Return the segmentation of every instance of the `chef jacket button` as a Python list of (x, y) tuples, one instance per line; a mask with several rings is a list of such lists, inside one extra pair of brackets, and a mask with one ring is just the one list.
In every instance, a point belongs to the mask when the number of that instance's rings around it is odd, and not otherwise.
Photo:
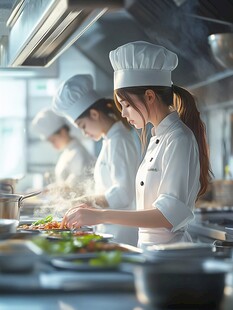
[(158, 138), (155, 142), (157, 145), (159, 143), (159, 139)]
[(141, 180), (140, 185), (143, 186), (144, 184), (143, 180), (142, 182)]

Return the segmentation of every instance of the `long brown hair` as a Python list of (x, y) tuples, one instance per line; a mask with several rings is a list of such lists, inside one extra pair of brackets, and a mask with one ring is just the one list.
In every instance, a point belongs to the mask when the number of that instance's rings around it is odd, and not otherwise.
[(77, 118), (79, 119), (85, 117), (89, 117), (90, 115), (90, 110), (93, 109), (97, 110), (97, 111), (101, 112), (109, 117), (111, 117), (117, 121), (121, 121), (129, 130), (131, 127), (128, 123), (126, 119), (122, 117), (120, 111), (117, 109), (113, 99), (101, 98), (95, 102)]
[(121, 106), (117, 100), (116, 95), (122, 99), (127, 101), (141, 116), (144, 122), (144, 127), (141, 132), (141, 138), (142, 146), (145, 147), (147, 143), (146, 132), (146, 123), (144, 117), (134, 103), (130, 96), (131, 95), (136, 95), (144, 104), (149, 115), (149, 111), (144, 97), (146, 90), (150, 89), (154, 91), (159, 101), (168, 106), (172, 106), (178, 113), (180, 118), (193, 132), (197, 142), (199, 150), (200, 170), (200, 183), (201, 187), (199, 191), (198, 196), (203, 195), (206, 191), (210, 180), (212, 175), (210, 167), (208, 145), (207, 146), (206, 131), (205, 126), (200, 117), (200, 114), (197, 108), (195, 100), (192, 94), (183, 88), (173, 85), (172, 87), (158, 86), (152, 86), (130, 87), (115, 90), (114, 97), (115, 103), (119, 111), (121, 111)]

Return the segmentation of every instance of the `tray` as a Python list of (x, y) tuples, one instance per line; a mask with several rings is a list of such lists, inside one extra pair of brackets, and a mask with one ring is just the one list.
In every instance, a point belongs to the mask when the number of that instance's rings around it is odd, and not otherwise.
[(88, 226), (84, 226), (80, 228), (72, 229), (58, 229), (60, 228), (56, 229), (57, 228), (51, 229), (26, 229), (20, 227), (23, 225), (27, 225), (29, 227), (34, 221), (30, 224), (29, 223), (25, 224), (21, 224), (21, 222), (19, 226), (17, 229), (19, 231), (27, 231), (31, 232), (29, 231), (36, 232), (34, 231), (43, 232), (53, 231), (58, 232), (65, 232), (72, 231), (70, 232), (74, 231), (74, 232), (78, 231), (82, 231), (93, 232), (93, 227)]
[[(52, 258), (50, 262), (52, 266), (58, 268), (58, 269), (62, 269), (78, 271), (94, 272), (99, 271), (99, 272), (108, 271), (119, 270), (123, 271), (125, 270), (119, 269), (121, 263), (134, 261), (137, 260), (138, 253), (121, 253), (121, 257), (119, 261), (114, 264), (106, 264), (108, 263), (102, 261), (102, 265), (92, 265), (91, 263), (93, 260), (100, 259), (101, 255), (103, 255), (103, 253), (87, 253), (83, 254), (71, 254), (67, 257), (58, 257)], [(108, 255), (117, 255), (116, 252), (112, 252), (107, 254)]]

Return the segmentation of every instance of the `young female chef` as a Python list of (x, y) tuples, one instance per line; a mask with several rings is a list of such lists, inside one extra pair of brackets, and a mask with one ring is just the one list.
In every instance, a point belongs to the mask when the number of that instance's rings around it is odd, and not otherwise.
[(40, 135), (40, 138), (46, 140), (52, 144), (54, 148), (61, 152), (61, 153), (55, 167), (55, 182), (50, 188), (54, 186), (60, 188), (61, 186), (76, 190), (82, 191), (79, 185), (80, 181), (89, 176), (94, 164), (94, 158), (78, 140), (77, 138), (71, 136), (69, 127), (66, 119), (58, 115), (48, 108), (45, 108), (38, 113), (34, 118), (32, 122), (32, 129)]
[(137, 211), (96, 210), (88, 208), (85, 204), (66, 212), (63, 223), (70, 227), (103, 223), (109, 223), (135, 226), (139, 227), (139, 246), (151, 244), (171, 243), (191, 240), (187, 230), (188, 223), (194, 218), (193, 211), (195, 202), (198, 196), (205, 192), (210, 175), (210, 170), (204, 125), (201, 120), (193, 96), (186, 90), (171, 83), (171, 71), (175, 69), (178, 63), (177, 55), (163, 47), (149, 43), (139, 41), (126, 44), (110, 52), (110, 60), (114, 70), (114, 84), (116, 105), (120, 108), (122, 114), (135, 128), (142, 129), (142, 134), (147, 123), (153, 124), (152, 135), (145, 157), (139, 168), (136, 179), (136, 195)]
[[(101, 98), (93, 88), (93, 81), (91, 75), (75, 75), (64, 83), (60, 88), (57, 95), (54, 100), (53, 108), (56, 113), (62, 113), (80, 128), (84, 134), (88, 136), (95, 141), (102, 139), (102, 147), (97, 160), (94, 171), (95, 195), (84, 198), (87, 204), (92, 207), (101, 207), (105, 209), (114, 209), (131, 210), (135, 209), (135, 178), (139, 162), (139, 157), (137, 153), (135, 143), (130, 131), (124, 124), (120, 113), (116, 108), (113, 100)], [(138, 238), (137, 228), (115, 225), (111, 225), (98, 225), (97, 230), (99, 232), (113, 234), (116, 241), (136, 245)]]

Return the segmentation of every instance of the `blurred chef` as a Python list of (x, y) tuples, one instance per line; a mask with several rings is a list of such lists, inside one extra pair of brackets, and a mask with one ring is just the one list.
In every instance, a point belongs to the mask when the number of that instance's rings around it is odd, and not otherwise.
[[(54, 101), (53, 109), (58, 113), (62, 113), (80, 128), (84, 134), (88, 136), (95, 141), (102, 140), (102, 148), (98, 157), (94, 170), (95, 194), (91, 197), (86, 197), (86, 203), (91, 207), (115, 209), (131, 210), (135, 209), (135, 185), (134, 181), (139, 163), (139, 158), (134, 139), (129, 129), (124, 123), (128, 125), (116, 108), (112, 99), (101, 98), (93, 88), (93, 81), (91, 75), (75, 75), (64, 83), (60, 88)], [(110, 233), (114, 235), (116, 241), (136, 245), (137, 243), (137, 228), (118, 225), (101, 224), (97, 226), (97, 232)]]
[(59, 116), (50, 109), (49, 108), (45, 108), (38, 113), (34, 118), (32, 122), (32, 129), (39, 134), (41, 139), (46, 140), (52, 144), (54, 148), (61, 152), (55, 167), (55, 182), (57, 186), (62, 186), (70, 188), (76, 188), (81, 180), (86, 179), (89, 175), (94, 163), (94, 158), (78, 140), (77, 138), (71, 136), (69, 127), (65, 118)]

